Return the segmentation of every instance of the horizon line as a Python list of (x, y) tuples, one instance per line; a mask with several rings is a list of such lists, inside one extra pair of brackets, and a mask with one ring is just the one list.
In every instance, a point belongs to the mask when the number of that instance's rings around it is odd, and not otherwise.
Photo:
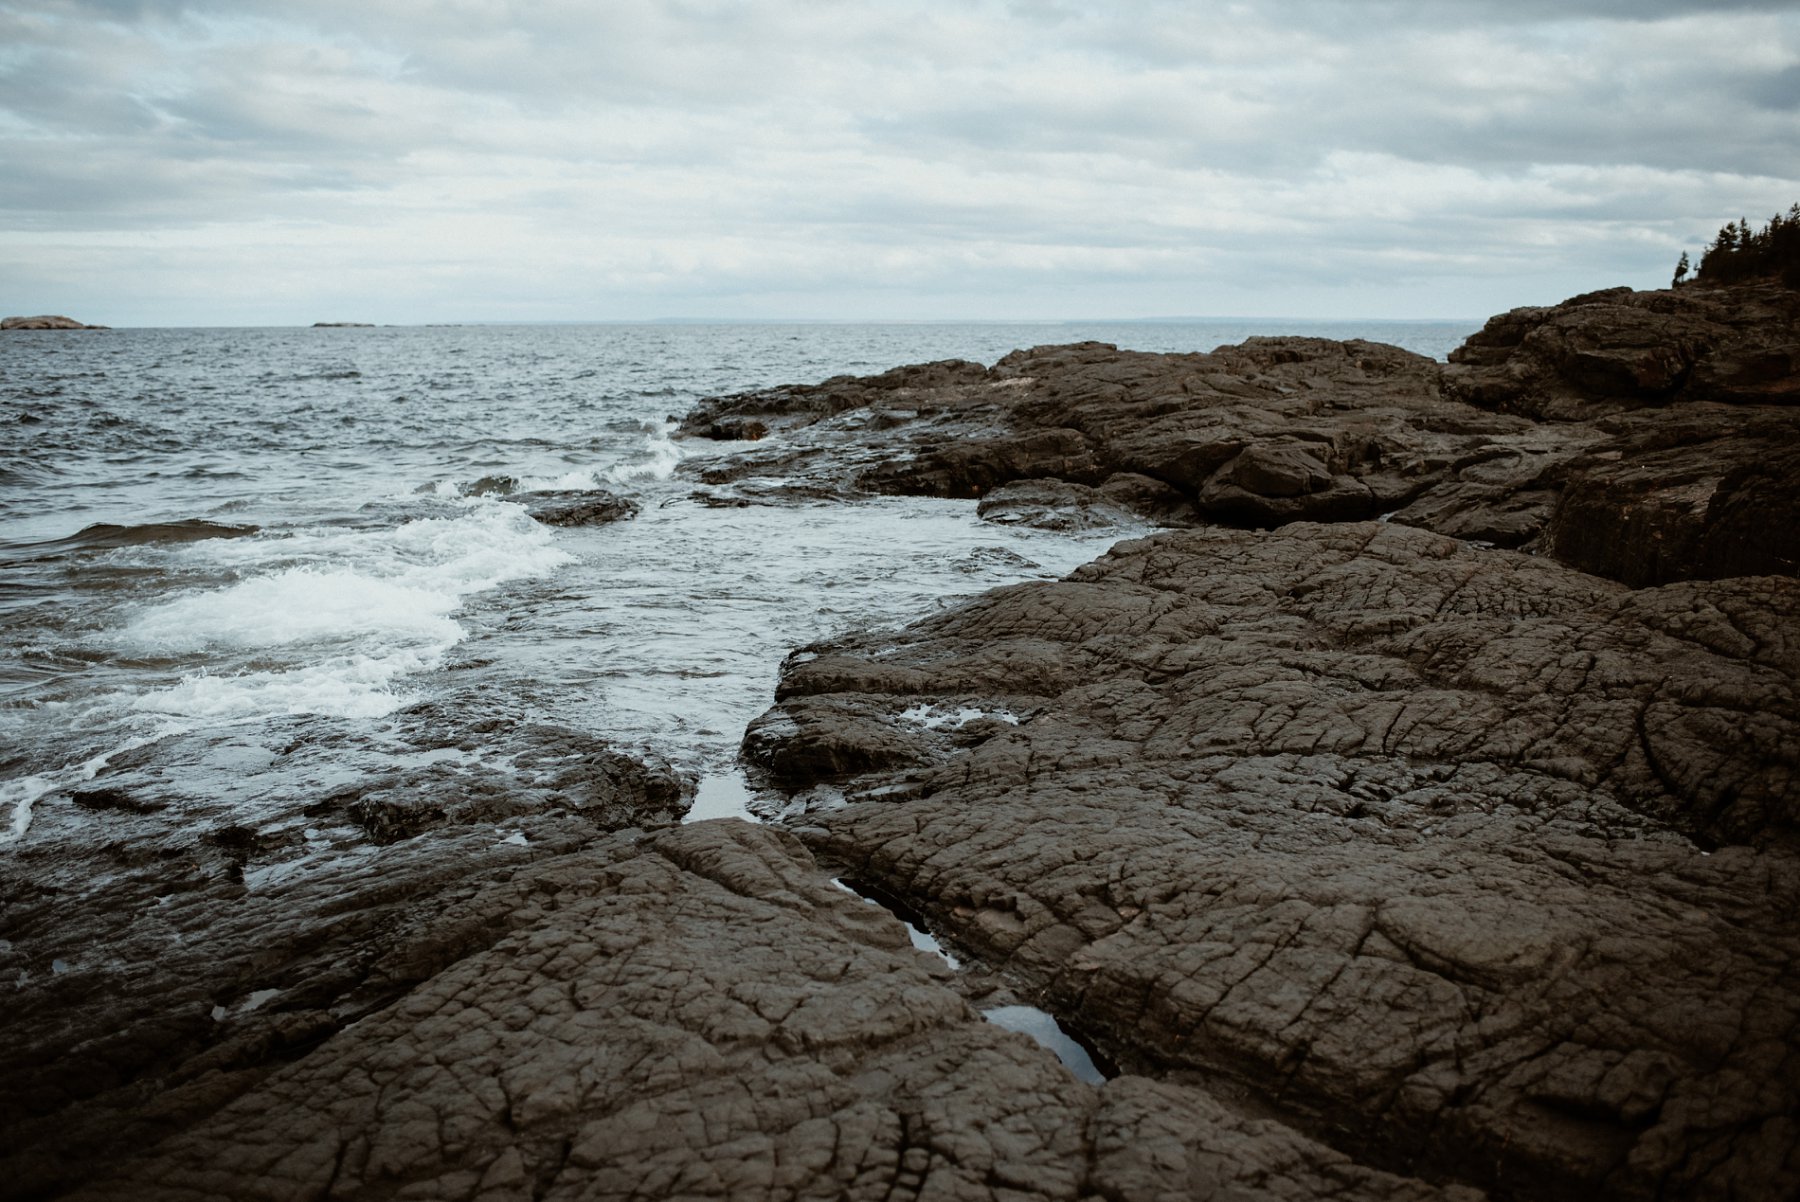
[(92, 328), (124, 330), (227, 329), (282, 329), (435, 328), (527, 326), (761, 325), (858, 326), (887, 325), (912, 326), (1021, 326), (1199, 324), (1215, 323), (1286, 322), (1345, 325), (1464, 324), (1485, 322), (1489, 316), (1413, 317), (1342, 317), (1226, 314), (1129, 317), (1014, 318), (886, 318), (756, 317), (552, 318), (547, 319), (477, 318), (454, 320), (364, 322), (360, 321), (278, 322), (243, 324), (190, 323), (162, 325), (102, 324)]

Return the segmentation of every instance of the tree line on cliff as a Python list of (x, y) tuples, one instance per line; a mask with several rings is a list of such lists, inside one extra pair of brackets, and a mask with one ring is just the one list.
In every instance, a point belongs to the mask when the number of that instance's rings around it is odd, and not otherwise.
[[(1800, 288), (1800, 204), (1795, 204), (1785, 214), (1777, 214), (1762, 229), (1753, 229), (1745, 219), (1726, 223), (1704, 252), (1691, 280), (1701, 283), (1730, 284), (1759, 279), (1778, 278), (1789, 287)], [(1678, 286), (1689, 281), (1690, 259), (1684, 251), (1677, 265), (1673, 281)]]

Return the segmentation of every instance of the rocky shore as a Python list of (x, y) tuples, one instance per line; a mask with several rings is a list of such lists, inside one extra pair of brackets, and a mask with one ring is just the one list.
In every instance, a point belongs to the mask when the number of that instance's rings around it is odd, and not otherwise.
[[(796, 650), (742, 750), (760, 786), (792, 798), (784, 825), (679, 821), (691, 783), (585, 734), (508, 714), (463, 730), (424, 707), (396, 725), (422, 752), (503, 738), (525, 749), (509, 774), (401, 773), (255, 830), (163, 811), (155, 796), (109, 789), (104, 775), (0, 862), (0, 962), (13, 977), (0, 1070), (0, 1197), (139, 1199), (939, 1198), (1784, 1199), (1800, 1184), (1800, 293), (1754, 286), (1594, 294), (1494, 318), (1444, 365), (1376, 343), (1264, 338), (1204, 355), (1148, 355), (1087, 343), (716, 398), (685, 417), (697, 500), (730, 507), (895, 492), (977, 499), (987, 520), (1142, 532), (1062, 581), (1005, 588), (907, 627)], [(1094, 1086), (982, 1012), (1012, 1003), (1042, 1007), (1090, 1047), (1110, 1078)], [(930, 930), (961, 966), (920, 951), (896, 913)]]

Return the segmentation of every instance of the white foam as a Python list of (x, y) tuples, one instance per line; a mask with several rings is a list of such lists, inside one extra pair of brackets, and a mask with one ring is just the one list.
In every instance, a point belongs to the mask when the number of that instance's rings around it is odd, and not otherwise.
[(12, 818), (8, 829), (0, 832), (0, 844), (13, 843), (21, 840), (29, 828), (35, 803), (50, 793), (92, 780), (114, 757), (146, 745), (174, 732), (172, 728), (166, 728), (153, 734), (129, 739), (121, 746), (55, 773), (28, 776), (0, 783), (0, 807), (12, 805)]
[(898, 715), (900, 720), (926, 729), (935, 730), (944, 728), (959, 729), (971, 722), (988, 717), (1010, 725), (1017, 725), (1020, 719), (1006, 710), (996, 710), (991, 713), (975, 708), (964, 706), (951, 713), (927, 704), (920, 704), (911, 707)]
[(605, 482), (619, 484), (634, 480), (653, 479), (669, 479), (684, 456), (682, 448), (673, 441), (672, 434), (678, 428), (675, 422), (667, 422), (649, 432), (639, 461), (615, 465), (603, 474)]
[[(452, 616), (468, 596), (511, 580), (544, 574), (572, 559), (555, 545), (552, 534), (517, 506), (475, 499), (457, 517), (421, 520), (374, 531), (313, 531), (287, 539), (260, 540), (259, 553), (271, 569), (256, 575), (248, 555), (238, 552), (246, 578), (223, 588), (194, 593), (143, 610), (117, 634), (117, 641), (135, 652), (167, 655), (220, 652), (225, 663), (187, 675), (176, 685), (139, 695), (128, 703), (135, 710), (211, 720), (303, 713), (371, 719), (390, 713), (412, 699), (397, 687), (402, 678), (434, 668), (467, 633)], [(231, 652), (251, 653), (251, 664), (232, 664)]]
[(396, 687), (398, 679), (434, 668), (456, 638), (441, 646), (407, 650), (390, 648), (376, 654), (341, 656), (286, 671), (253, 671), (217, 676), (204, 671), (183, 677), (177, 685), (147, 693), (133, 700), (131, 707), (141, 712), (210, 720), (232, 720), (279, 714), (309, 714), (368, 719), (384, 717), (414, 700), (413, 695)]
[(645, 438), (629, 459), (607, 466), (593, 466), (576, 469), (557, 475), (523, 474), (518, 487), (523, 491), (556, 490), (594, 490), (645, 480), (662, 480), (670, 477), (687, 453), (671, 438), (678, 425), (673, 422), (665, 422), (646, 429)]
[(447, 617), (460, 603), (460, 594), (452, 589), (407, 585), (352, 569), (326, 570), (302, 567), (253, 578), (223, 589), (173, 600), (143, 614), (124, 631), (125, 637), (139, 649), (168, 654), (222, 646), (244, 648), (273, 647), (379, 634), (408, 641), (453, 644), (461, 638), (461, 628)]
[(29, 826), (35, 802), (56, 788), (56, 782), (50, 778), (39, 774), (0, 783), (0, 806), (11, 805), (12, 817), (9, 829), (0, 833), (0, 842), (13, 842), (22, 838)]

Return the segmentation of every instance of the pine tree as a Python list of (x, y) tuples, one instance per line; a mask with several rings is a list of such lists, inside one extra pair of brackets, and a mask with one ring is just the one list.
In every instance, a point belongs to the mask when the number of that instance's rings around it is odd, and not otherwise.
[[(1791, 287), (1800, 288), (1800, 204), (1794, 204), (1785, 215), (1778, 213), (1761, 229), (1754, 229), (1744, 217), (1722, 227), (1713, 243), (1706, 248), (1696, 269), (1688, 264), (1696, 281), (1712, 284), (1727, 284), (1760, 279), (1779, 279)], [(1679, 263), (1675, 282), (1680, 282), (1684, 277)]]
[(1681, 254), (1675, 270), (1672, 282), (1672, 287), (1678, 287), (1686, 281), (1690, 270), (1690, 259), (1685, 249)]

